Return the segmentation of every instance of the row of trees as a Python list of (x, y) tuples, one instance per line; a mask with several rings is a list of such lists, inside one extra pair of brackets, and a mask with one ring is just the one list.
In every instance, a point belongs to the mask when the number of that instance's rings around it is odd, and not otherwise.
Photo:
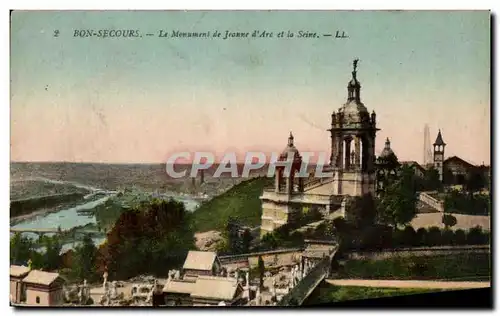
[[(57, 270), (63, 267), (61, 252), (62, 244), (57, 236), (50, 237), (44, 236), (37, 240), (21, 235), (21, 233), (16, 233), (10, 240), (10, 264), (30, 266), (34, 269), (49, 271)], [(83, 242), (74, 249), (71, 261), (71, 268), (66, 271), (67, 276), (73, 279), (93, 281), (98, 278), (94, 264), (97, 253), (97, 249), (89, 235), (83, 237)]]

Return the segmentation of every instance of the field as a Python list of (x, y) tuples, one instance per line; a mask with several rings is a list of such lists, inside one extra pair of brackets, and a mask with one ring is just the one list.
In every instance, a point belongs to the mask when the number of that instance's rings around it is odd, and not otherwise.
[(304, 306), (317, 304), (321, 304), (351, 300), (355, 300), (377, 298), (426, 293), (441, 291), (436, 289), (408, 288), (386, 288), (368, 287), (346, 286), (335, 286), (324, 282), (316, 288), (309, 298), (304, 302)]

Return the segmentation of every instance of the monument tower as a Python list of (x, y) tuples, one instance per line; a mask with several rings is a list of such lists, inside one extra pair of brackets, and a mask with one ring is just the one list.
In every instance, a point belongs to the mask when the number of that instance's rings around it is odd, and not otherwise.
[(349, 82), (347, 88), (348, 92), (347, 101), (337, 112), (333, 112), (331, 118), (331, 128), (329, 129), (331, 140), (331, 153), (329, 169), (334, 172), (334, 185), (332, 194), (337, 195), (341, 195), (360, 196), (369, 193), (375, 194), (375, 141), (376, 133), (379, 129), (376, 128), (376, 116), (375, 111), (370, 115), (366, 107), (361, 101), (361, 85), (357, 78), (357, 70), (358, 58), (353, 63), (352, 79)]

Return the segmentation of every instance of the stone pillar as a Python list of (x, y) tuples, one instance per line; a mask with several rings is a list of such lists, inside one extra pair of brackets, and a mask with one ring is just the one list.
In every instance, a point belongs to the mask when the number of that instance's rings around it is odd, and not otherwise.
[(337, 164), (337, 153), (338, 137), (334, 131), (331, 131), (331, 150), (330, 165), (332, 166), (336, 166)]
[(345, 156), (344, 160), (345, 160), (344, 164), (344, 168), (346, 169), (350, 169), (350, 164), (351, 156), (350, 158), (351, 148), (351, 142), (352, 138), (349, 137), (345, 139)]
[(368, 156), (369, 160), (369, 164), (370, 168), (369, 169), (369, 173), (373, 173), (375, 170), (375, 164), (374, 166), (375, 161), (374, 157), (375, 149), (375, 140), (374, 138), (370, 138), (370, 148)]
[(280, 190), (281, 176), (281, 168), (277, 170), (276, 169), (275, 178), (275, 191), (277, 194)]
[(342, 137), (341, 136), (337, 138), (337, 145), (338, 143), (336, 161), (337, 161), (336, 166), (337, 167), (341, 169), (343, 169), (343, 165), (344, 149), (344, 141)]
[(356, 169), (360, 169), (361, 149), (361, 140), (359, 136), (356, 136), (354, 140), (355, 150), (355, 160), (354, 162), (355, 166), (354, 166)]

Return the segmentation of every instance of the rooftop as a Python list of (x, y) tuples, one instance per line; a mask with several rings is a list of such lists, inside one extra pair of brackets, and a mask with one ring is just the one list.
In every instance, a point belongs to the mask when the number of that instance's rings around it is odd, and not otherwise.
[(11, 265), (10, 268), (10, 276), (19, 277), (23, 277), (28, 274), (30, 270), (28, 267), (24, 266)]
[(50, 285), (59, 278), (59, 274), (36, 270), (33, 270), (29, 272), (29, 273), (23, 280), (23, 282), (28, 283), (44, 285), (48, 286)]
[(217, 257), (216, 252), (194, 251), (189, 251), (186, 259), (183, 266), (183, 269), (200, 270), (211, 270), (215, 261)]
[(220, 277), (200, 276), (197, 280), (195, 285), (194, 290), (191, 294), (191, 296), (195, 297), (216, 299), (223, 300), (232, 300), (235, 296), (238, 285), (238, 280), (233, 278)]

